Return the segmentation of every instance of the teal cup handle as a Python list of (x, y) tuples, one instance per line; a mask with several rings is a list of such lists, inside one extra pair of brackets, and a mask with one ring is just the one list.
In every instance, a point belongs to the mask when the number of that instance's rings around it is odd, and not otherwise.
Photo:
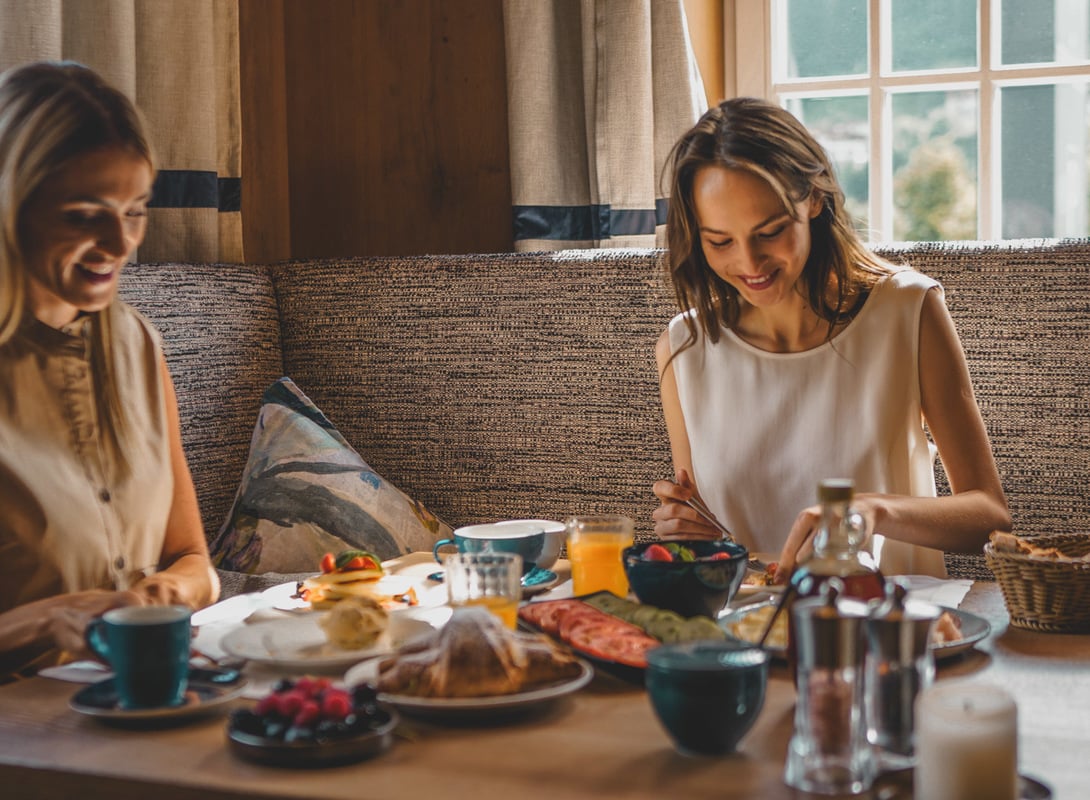
[(130, 606), (111, 610), (91, 620), (85, 630), (85, 640), (90, 650), (107, 662), (112, 668), (120, 706), (126, 710), (175, 706), (182, 704), (188, 683), (189, 658), (191, 642), (190, 609), (184, 606)]
[(456, 540), (452, 538), (446, 538), (438, 540), (434, 545), (432, 551), (434, 559), (438, 562), (442, 564), (442, 559), (439, 552), (440, 548), (447, 545), (451, 545), (458, 546)]

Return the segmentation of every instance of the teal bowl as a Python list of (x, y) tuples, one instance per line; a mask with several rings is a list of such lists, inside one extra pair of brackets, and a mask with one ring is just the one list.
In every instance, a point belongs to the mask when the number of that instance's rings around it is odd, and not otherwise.
[[(724, 540), (686, 540), (675, 543), (690, 549), (698, 560), (692, 561), (649, 561), (644, 558), (645, 549), (655, 544), (663, 546), (664, 542), (642, 542), (626, 549), (623, 555), (623, 563), (630, 587), (641, 603), (673, 611), (684, 617), (702, 615), (715, 619), (740, 588), (748, 565), (748, 550), (742, 545)], [(717, 556), (720, 560), (705, 560)]]
[(762, 649), (729, 641), (701, 641), (661, 646), (648, 651), (645, 683), (655, 714), (681, 754), (695, 756), (720, 756), (733, 753), (756, 720), (763, 706), (769, 671), (769, 655)]

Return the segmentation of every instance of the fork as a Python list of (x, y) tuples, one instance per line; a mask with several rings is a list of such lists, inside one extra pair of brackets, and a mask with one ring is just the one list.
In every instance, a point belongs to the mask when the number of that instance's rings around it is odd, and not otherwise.
[(723, 538), (734, 543), (735, 540), (730, 530), (720, 522), (705, 504), (695, 494), (684, 502), (692, 508), (703, 518), (714, 526), (721, 534)]

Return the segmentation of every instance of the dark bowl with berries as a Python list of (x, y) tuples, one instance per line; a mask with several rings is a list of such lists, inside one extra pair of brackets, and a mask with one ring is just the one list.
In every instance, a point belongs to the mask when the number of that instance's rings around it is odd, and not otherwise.
[(683, 540), (639, 543), (624, 550), (623, 563), (631, 588), (641, 603), (673, 611), (685, 617), (701, 615), (715, 619), (739, 589), (748, 565), (748, 550), (742, 545), (725, 540)]
[(335, 687), (328, 678), (302, 677), (280, 681), (271, 693), (258, 701), (254, 707), (232, 711), (228, 722), (227, 735), (232, 752), (247, 760), (267, 765), (291, 767), (316, 767), (353, 763), (382, 753), (391, 745), (394, 729), (400, 720), (396, 710), (379, 702), (373, 688), (365, 684), (348, 689)]

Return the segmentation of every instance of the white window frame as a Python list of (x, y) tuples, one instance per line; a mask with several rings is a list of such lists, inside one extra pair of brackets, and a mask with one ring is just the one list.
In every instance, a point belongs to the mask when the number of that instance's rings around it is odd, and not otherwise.
[[(869, 75), (834, 79), (777, 80), (772, 62), (772, 40), (779, 0), (724, 0), (724, 30), (727, 54), (724, 66), (724, 84), (727, 96), (759, 96), (783, 104), (788, 97), (827, 96), (837, 94), (869, 95), (871, 160), (879, 167), (869, 171), (869, 226), (875, 239), (889, 241), (893, 239), (892, 193), (885, 191), (892, 181), (892, 152), (885, 144), (891, 125), (891, 96), (899, 91), (947, 90), (970, 87), (978, 92), (978, 148), (977, 227), (980, 240), (1001, 239), (1001, 197), (999, 151), (999, 118), (1000, 90), (1007, 86), (1036, 85), (1057, 79), (1090, 80), (1090, 64), (1000, 66), (992, 54), (998, 51), (999, 29), (992, 25), (992, 8), (1000, 9), (999, 0), (978, 0), (979, 66), (954, 70), (888, 74), (881, 62), (890, 49), (883, 39), (888, 29), (889, 0), (869, 0)], [(1065, 186), (1065, 198), (1081, 194)], [(1065, 204), (1056, 203), (1057, 214), (1069, 207)], [(1065, 172), (1058, 170), (1058, 180)]]

